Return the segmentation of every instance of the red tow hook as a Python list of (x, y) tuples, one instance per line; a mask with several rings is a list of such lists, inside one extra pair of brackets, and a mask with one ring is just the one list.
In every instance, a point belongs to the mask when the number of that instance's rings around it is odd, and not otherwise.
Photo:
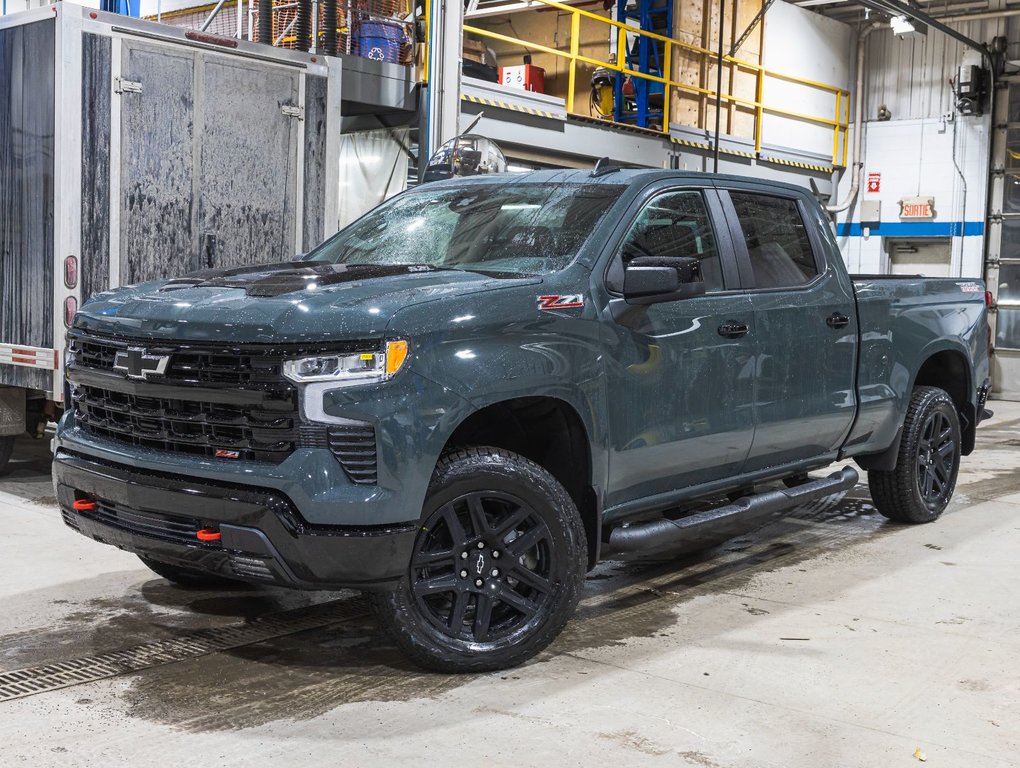
[(73, 502), (72, 506), (77, 511), (93, 511), (97, 509), (98, 505), (96, 501), (89, 499), (78, 499)]
[(205, 528), (197, 530), (196, 534), (196, 538), (201, 541), (208, 542), (221, 540), (221, 532), (210, 529)]

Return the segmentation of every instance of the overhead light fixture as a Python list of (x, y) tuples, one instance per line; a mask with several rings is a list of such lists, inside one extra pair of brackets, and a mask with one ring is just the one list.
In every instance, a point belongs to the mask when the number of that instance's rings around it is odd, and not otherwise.
[(893, 34), (901, 39), (908, 38), (913, 38), (926, 36), (927, 30), (927, 26), (903, 15), (891, 17), (890, 24)]

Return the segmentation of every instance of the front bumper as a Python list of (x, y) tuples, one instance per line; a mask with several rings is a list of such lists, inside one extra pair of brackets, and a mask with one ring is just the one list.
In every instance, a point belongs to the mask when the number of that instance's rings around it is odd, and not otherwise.
[[(222, 483), (140, 469), (93, 458), (58, 448), (53, 465), (55, 491), (65, 522), (83, 535), (150, 558), (235, 579), (302, 589), (383, 588), (398, 581), (407, 570), (416, 531), (415, 524), (350, 527), (311, 525), (303, 520), (288, 497), (278, 490)], [(220, 540), (200, 541), (195, 534), (202, 528), (218, 531)], [(75, 500), (95, 500), (95, 510), (75, 510)]]

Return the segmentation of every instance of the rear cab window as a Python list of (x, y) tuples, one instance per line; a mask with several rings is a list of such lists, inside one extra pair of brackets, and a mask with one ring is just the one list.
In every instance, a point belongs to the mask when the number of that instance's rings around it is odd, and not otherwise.
[(735, 210), (741, 234), (745, 243), (756, 289), (770, 289), (801, 286), (810, 282), (820, 274), (819, 268), (799, 206), (795, 199), (747, 192), (730, 191), (729, 196)]

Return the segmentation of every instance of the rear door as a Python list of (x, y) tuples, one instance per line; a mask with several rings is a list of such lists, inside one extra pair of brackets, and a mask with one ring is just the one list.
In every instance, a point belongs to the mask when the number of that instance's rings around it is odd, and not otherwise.
[(298, 217), (295, 205), (298, 166), (299, 100), (298, 74), (294, 69), (206, 54), (203, 64), (198, 185), (200, 192), (197, 226), (200, 267), (234, 267), (253, 263), (289, 260), (298, 252), (296, 236)]
[(120, 285), (179, 275), (198, 269), (288, 260), (300, 250), (297, 227), (300, 215), (296, 192), (302, 180), (300, 72), (297, 68), (175, 46), (130, 40), (114, 43), (114, 115), (119, 114), (113, 162), (120, 164), (113, 193), (119, 200), (120, 237), (110, 244), (115, 267), (118, 262)]
[(850, 429), (856, 409), (855, 382), (857, 338), (858, 331), (852, 284), (845, 270), (832, 267), (827, 260), (842, 258), (820, 228), (828, 226), (815, 208), (795, 194), (735, 184), (719, 193), (730, 224), (742, 281), (752, 304), (757, 341), (755, 372), (755, 436), (744, 470), (749, 473), (785, 465), (830, 460), (836, 455)]
[[(725, 219), (715, 190), (670, 185), (653, 190), (629, 217), (626, 232), (613, 254), (604, 278), (610, 297), (602, 323), (610, 440), (608, 507), (617, 507), (659, 496), (665, 499), (681, 489), (740, 473), (751, 444), (755, 346), (751, 305), (739, 282)], [(634, 251), (647, 255), (698, 257), (708, 292), (702, 296), (646, 306), (627, 305), (621, 294), (627, 243), (634, 241)]]
[(197, 55), (188, 49), (160, 47), (145, 43), (124, 43), (120, 72), (114, 69), (114, 116), (120, 110), (120, 143), (113, 139), (114, 155), (111, 162), (120, 161), (119, 185), (114, 185), (114, 213), (120, 216), (120, 236), (111, 243), (113, 270), (111, 285), (126, 285), (157, 278), (180, 275), (195, 269), (194, 244), (193, 197), (196, 191), (194, 153), (196, 107), (194, 95)]

